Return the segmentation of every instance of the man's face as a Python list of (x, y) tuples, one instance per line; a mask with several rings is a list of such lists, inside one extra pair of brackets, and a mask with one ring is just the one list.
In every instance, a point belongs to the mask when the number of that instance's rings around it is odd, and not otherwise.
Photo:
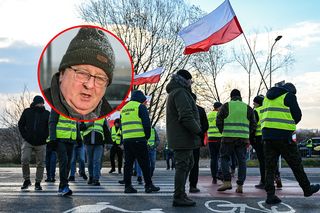
[[(105, 72), (101, 69), (91, 65), (75, 65), (71, 67), (73, 68), (68, 68), (63, 72), (60, 73), (59, 82), (60, 80), (60, 89), (62, 94), (69, 105), (71, 107), (77, 112), (83, 115), (85, 115), (93, 111), (98, 105), (104, 95), (109, 81), (107, 76)], [(104, 79), (107, 81), (105, 85), (99, 85), (97, 84), (100, 79), (100, 81)], [(86, 73), (89, 79), (85, 79)], [(91, 76), (97, 77), (95, 78)]]

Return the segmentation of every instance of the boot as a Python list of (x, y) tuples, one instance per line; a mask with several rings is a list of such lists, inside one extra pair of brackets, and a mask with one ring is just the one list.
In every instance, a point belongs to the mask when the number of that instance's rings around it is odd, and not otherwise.
[(255, 185), (255, 188), (262, 189), (263, 189), (265, 188), (265, 184), (261, 182), (259, 184)]
[(216, 190), (218, 191), (224, 191), (232, 189), (231, 181), (223, 181), (223, 185)]
[(316, 185), (310, 185), (310, 186), (309, 190), (304, 191), (304, 196), (307, 197), (308, 197), (315, 193), (319, 191), (320, 187), (320, 185), (318, 184), (314, 184)]
[(22, 190), (24, 190), (28, 189), (29, 186), (31, 186), (31, 181), (29, 180), (25, 180), (22, 186), (21, 187)]
[(212, 184), (217, 184), (217, 178), (213, 178), (212, 180)]
[(195, 202), (189, 198), (187, 199), (186, 197), (182, 196), (178, 198), (174, 198), (172, 205), (175, 207), (180, 206), (195, 206), (196, 204), (196, 202)]
[(89, 177), (89, 179), (87, 183), (88, 184), (93, 184), (93, 177)]
[(190, 186), (189, 192), (192, 193), (196, 193), (201, 192), (199, 191), (201, 190), (196, 187)]
[(268, 204), (277, 204), (283, 201), (280, 200), (282, 199), (279, 199), (276, 195), (272, 194), (273, 195), (267, 195), (267, 198), (265, 202)]
[(116, 171), (115, 170), (113, 167), (109, 172), (110, 175), (112, 173)]
[(237, 185), (237, 188), (235, 192), (238, 193), (243, 193), (243, 185)]
[(152, 184), (150, 185), (145, 187), (145, 191), (146, 193), (150, 193), (160, 191), (160, 187), (157, 187)]

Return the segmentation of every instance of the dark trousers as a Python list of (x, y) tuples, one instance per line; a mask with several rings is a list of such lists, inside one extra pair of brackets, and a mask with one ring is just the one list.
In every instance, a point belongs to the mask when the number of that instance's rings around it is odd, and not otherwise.
[(57, 156), (56, 149), (53, 145), (49, 144), (51, 145), (48, 144), (46, 148), (46, 169), (47, 177), (48, 179), (55, 178), (56, 166), (56, 162)]
[(193, 155), (194, 163), (192, 169), (191, 169), (189, 177), (190, 187), (196, 187), (198, 182), (199, 170), (199, 162), (200, 152), (200, 148), (198, 148), (193, 150)]
[(70, 169), (73, 152), (73, 150), (74, 144), (72, 143), (63, 142), (57, 141), (58, 145), (57, 149), (59, 162), (59, 172), (60, 180), (59, 189), (63, 189), (64, 187), (68, 186), (68, 176)]
[(185, 196), (186, 195), (185, 190), (185, 186), (189, 173), (193, 166), (194, 160), (193, 155), (193, 151), (192, 149), (190, 150), (174, 150), (175, 162), (175, 173), (174, 188), (175, 186), (174, 193), (174, 198), (180, 198)]
[(263, 147), (262, 137), (261, 136), (257, 136), (256, 138), (255, 136), (255, 142), (251, 143), (252, 146), (256, 152), (257, 157), (259, 162), (260, 176), (260, 182), (264, 184), (265, 184), (265, 157)]
[(171, 160), (171, 169), (175, 168), (175, 164), (174, 153), (172, 150), (168, 149), (166, 151), (165, 157), (166, 155), (166, 159), (167, 169), (170, 169), (170, 158)]
[(123, 151), (120, 147), (119, 145), (115, 144), (113, 144), (110, 150), (110, 156), (111, 166), (112, 170), (115, 170), (115, 157), (117, 154), (118, 164), (118, 171), (121, 171), (123, 158)]
[(125, 141), (124, 144), (125, 157), (124, 172), (124, 177), (125, 187), (131, 186), (132, 185), (131, 180), (133, 164), (135, 160), (136, 158), (141, 168), (146, 186), (152, 185), (152, 181), (150, 176), (149, 157), (148, 153), (147, 142), (145, 141)]
[(310, 184), (303, 167), (301, 158), (296, 144), (292, 142), (288, 142), (288, 140), (280, 140), (276, 141), (268, 140), (264, 140), (264, 144), (266, 164), (266, 183), (265, 188), (268, 195), (272, 195), (275, 194), (274, 179), (278, 160), (280, 155), (285, 159), (292, 171), (301, 188), (305, 191), (309, 190)]
[(216, 142), (210, 142), (208, 143), (209, 145), (210, 158), (211, 158), (210, 162), (210, 166), (211, 174), (212, 178), (217, 178), (218, 168), (219, 153), (221, 142), (222, 141), (218, 141)]

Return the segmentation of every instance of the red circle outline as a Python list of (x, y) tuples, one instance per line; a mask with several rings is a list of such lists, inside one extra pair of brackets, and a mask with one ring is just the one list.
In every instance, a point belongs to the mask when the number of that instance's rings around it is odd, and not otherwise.
[[(127, 100), (131, 90), (132, 90), (133, 85), (134, 71), (133, 61), (131, 55), (128, 50), (123, 41), (110, 31), (103, 28), (99, 26), (89, 25), (75, 25), (77, 26), (70, 27), (60, 32), (56, 35), (50, 40), (42, 51), (40, 57), (38, 61), (37, 75), (39, 88), (44, 98), (51, 108), (59, 114), (69, 119), (74, 120), (81, 122), (90, 122), (102, 119), (107, 117), (113, 113), (120, 110), (126, 103), (126, 99)], [(121, 43), (121, 44), (124, 48), (130, 60), (131, 66), (131, 80), (129, 89), (125, 97), (122, 101), (116, 108), (106, 115), (101, 116), (96, 119), (90, 120), (78, 120), (74, 118), (68, 116), (64, 114), (59, 111), (49, 102), (44, 94), (42, 86), (40, 82), (40, 64), (42, 60), (44, 54), (48, 47), (52, 42), (54, 40), (59, 36), (65, 32), (76, 28), (83, 28), (81, 27), (93, 28), (97, 28), (111, 35)]]

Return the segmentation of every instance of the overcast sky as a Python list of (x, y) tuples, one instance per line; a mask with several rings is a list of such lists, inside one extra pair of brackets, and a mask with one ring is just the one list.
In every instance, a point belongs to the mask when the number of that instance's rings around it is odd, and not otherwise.
[[(275, 38), (278, 34), (284, 36), (277, 44), (276, 49), (280, 50), (289, 44), (293, 47), (293, 52), (296, 62), (289, 71), (280, 71), (274, 75), (274, 82), (282, 80), (290, 81), (297, 85), (297, 97), (303, 112), (303, 118), (298, 127), (303, 128), (319, 128), (320, 112), (320, 53), (320, 16), (319, 12), (320, 2), (316, 0), (301, 1), (297, 0), (248, 0), (244, 1), (230, 0), (232, 6), (245, 33), (249, 36), (256, 31), (264, 32), (265, 28), (272, 29), (270, 36)], [(37, 65), (42, 49), (54, 35), (66, 28), (85, 23), (78, 17), (77, 6), (83, 1), (69, 0), (0, 0), (0, 75), (0, 88), (1, 102), (5, 101), (8, 96), (21, 92), (25, 85), (33, 92), (40, 93), (37, 81)], [(195, 4), (207, 12), (214, 10), (224, 0), (189, 0), (190, 4)], [(219, 84), (222, 85), (230, 81), (241, 82), (246, 80), (246, 71), (239, 71), (237, 75), (231, 75), (227, 72), (221, 76)], [(241, 36), (223, 46), (230, 47), (244, 41)], [(264, 43), (260, 48), (268, 48), (268, 44)]]

